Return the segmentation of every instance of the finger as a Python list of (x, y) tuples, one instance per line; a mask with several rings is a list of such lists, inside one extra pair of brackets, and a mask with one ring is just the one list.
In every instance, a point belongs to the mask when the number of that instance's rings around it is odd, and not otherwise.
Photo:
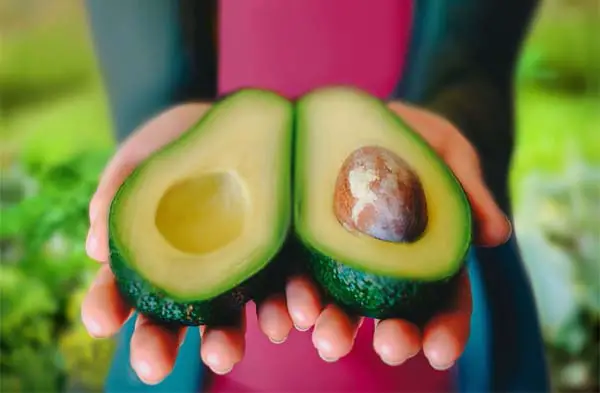
[(236, 363), (240, 362), (244, 356), (245, 346), (245, 314), (244, 312), (239, 326), (218, 328), (206, 327), (201, 330), (202, 339), (201, 352), (201, 357), (203, 361), (211, 370), (217, 374), (222, 375), (231, 371)]
[(299, 331), (305, 331), (311, 328), (315, 323), (319, 315), (322, 308), (319, 293), (317, 289), (311, 281), (305, 277), (294, 277), (286, 284), (286, 295), (288, 311), (294, 325)]
[(478, 245), (492, 247), (500, 245), (506, 242), (510, 236), (512, 230), (511, 225), (507, 217), (502, 211), (495, 201), (493, 196), (485, 184), (477, 156), (473, 148), (465, 140), (461, 143), (454, 143), (455, 148), (448, 152), (445, 158), (447, 163), (456, 175), (463, 187), (471, 205), (477, 230), (475, 241)]
[(131, 309), (122, 299), (118, 291), (114, 277), (108, 265), (105, 265), (100, 267), (96, 277), (89, 291), (83, 301), (81, 315), (82, 321), (90, 335), (97, 337), (108, 337), (113, 335), (118, 332), (131, 313)]
[(460, 285), (457, 295), (456, 304), (454, 308), (433, 318), (426, 326), (424, 330), (423, 345), (423, 350), (432, 367), (439, 370), (443, 370), (452, 366), (461, 355), (467, 342), (470, 331), (470, 321), (472, 309), (470, 284), (467, 273), (463, 273), (461, 278)]
[(132, 367), (140, 379), (147, 384), (156, 384), (163, 380), (172, 370), (176, 359), (179, 347), (184, 335), (184, 329), (180, 328), (175, 329), (166, 327), (156, 323), (141, 315), (139, 315), (136, 321), (135, 330), (132, 336), (130, 344), (131, 348), (131, 363)]
[(413, 130), (419, 134), (438, 154), (443, 155), (448, 144), (446, 142), (453, 126), (444, 118), (427, 110), (410, 105), (411, 104), (396, 101), (389, 104), (390, 108)]
[(492, 247), (502, 244), (507, 241), (511, 234), (512, 229), (508, 219), (497, 205), (491, 193), (486, 186), (481, 171), (477, 154), (469, 142), (452, 123), (442, 117), (431, 112), (398, 102), (392, 102), (389, 107), (395, 112), (413, 129), (419, 133), (428, 143), (446, 162), (455, 174), (465, 190), (472, 208), (477, 229), (475, 241), (478, 245)]
[(260, 327), (264, 334), (274, 343), (283, 343), (287, 338), (292, 327), (292, 321), (288, 312), (284, 295), (276, 295), (263, 302), (258, 306), (258, 319)]
[(321, 358), (327, 361), (336, 361), (349, 353), (352, 349), (359, 326), (363, 319), (361, 318), (348, 315), (335, 305), (329, 305), (321, 314), (317, 319), (312, 337), (313, 344), (317, 350)]
[(97, 189), (89, 204), (89, 214), (91, 223), (86, 242), (86, 250), (89, 256), (97, 261), (104, 262), (108, 261), (107, 223), (110, 204), (117, 190), (138, 165), (155, 151), (161, 148), (191, 127), (210, 107), (206, 104), (193, 103), (179, 106), (164, 112), (147, 123), (143, 125), (135, 132), (120, 146), (119, 150), (104, 170)]
[(403, 320), (397, 319), (390, 319), (376, 322), (373, 345), (375, 351), (386, 364), (393, 366), (399, 365), (413, 357), (420, 351), (421, 341), (421, 335), (419, 329), (413, 324)]

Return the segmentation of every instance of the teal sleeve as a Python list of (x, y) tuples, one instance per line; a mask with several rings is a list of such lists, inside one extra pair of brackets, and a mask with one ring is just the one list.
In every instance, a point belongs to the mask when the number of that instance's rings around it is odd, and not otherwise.
[[(501, 207), (509, 214), (510, 207), (507, 183), (514, 141), (513, 96), (513, 73), (522, 42), (537, 4), (538, 0), (425, 0), (416, 2), (415, 24), (406, 72), (396, 90), (394, 96), (429, 109), (450, 120), (478, 150), (487, 182)], [(468, 263), (473, 295), (473, 311), (470, 337), (465, 353), (458, 363), (458, 389), (462, 392), (550, 392), (550, 386), (544, 346), (534, 295), (514, 236), (507, 244), (496, 248), (473, 248)]]
[(112, 116), (117, 138), (121, 140), (149, 118), (170, 106), (188, 100), (213, 98), (216, 90), (216, 58), (211, 23), (214, 1), (176, 0), (86, 0), (87, 13), (91, 28), (92, 38)]
[(466, 136), (479, 152), (486, 180), (502, 208), (509, 210), (509, 198), (506, 178), (514, 145), (513, 76), (521, 46), (539, 0), (427, 0), (416, 2), (414, 31), (408, 57), (407, 69), (395, 92), (396, 96), (429, 109), (450, 120)]
[(468, 266), (472, 289), (473, 309), (470, 337), (463, 355), (457, 365), (457, 386), (459, 392), (500, 392), (513, 393), (520, 392), (545, 393), (551, 391), (546, 355), (535, 300), (529, 279), (520, 256), (516, 239), (512, 237), (508, 243), (499, 247), (487, 249), (479, 248), (474, 249), (469, 259)]
[[(181, 31), (179, 2), (174, 0), (86, 0), (93, 41), (110, 107), (117, 139), (122, 140), (148, 118), (170, 106), (193, 95), (187, 88), (196, 82), (190, 71), (191, 60), (190, 52), (185, 50), (185, 43)], [(173, 371), (165, 380), (156, 385), (146, 385), (138, 379), (130, 365), (130, 344), (135, 318), (131, 318), (118, 335), (117, 347), (106, 382), (104, 392), (135, 392), (196, 393), (201, 391), (206, 375), (205, 369), (200, 357), (200, 336), (197, 328), (190, 328), (182, 345)], [(214, 60), (207, 55), (208, 64)]]
[(117, 348), (104, 387), (104, 392), (109, 393), (133, 392), (140, 393), (200, 393), (207, 377), (200, 355), (200, 336), (197, 328), (188, 329), (183, 343), (180, 349), (172, 372), (165, 380), (155, 385), (147, 385), (139, 379), (130, 365), (130, 343), (134, 328), (135, 318), (131, 318), (122, 329), (117, 338)]

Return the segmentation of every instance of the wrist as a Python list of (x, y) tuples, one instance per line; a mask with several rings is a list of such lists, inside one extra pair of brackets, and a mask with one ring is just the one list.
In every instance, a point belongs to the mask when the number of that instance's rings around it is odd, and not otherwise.
[(472, 144), (479, 156), (484, 179), (504, 212), (509, 212), (508, 177), (510, 170), (510, 160), (514, 145), (514, 128), (510, 93), (498, 88), (481, 76), (474, 74), (471, 77), (453, 85), (449, 85), (440, 90), (421, 106), (446, 119)]

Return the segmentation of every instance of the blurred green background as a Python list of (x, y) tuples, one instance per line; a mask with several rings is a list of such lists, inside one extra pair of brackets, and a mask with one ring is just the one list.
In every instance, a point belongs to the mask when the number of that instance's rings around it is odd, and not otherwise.
[[(114, 341), (90, 339), (78, 319), (81, 299), (97, 267), (83, 252), (88, 221), (86, 208), (99, 174), (115, 146), (105, 98), (91, 46), (82, 4), (76, 0), (5, 0), (0, 3), (0, 250), (1, 254), (0, 273), (0, 392), (100, 391), (114, 348)], [(598, 392), (598, 365), (600, 298), (600, 44), (600, 3), (596, 0), (544, 0), (521, 56), (516, 83), (518, 126), (517, 147), (511, 179), (517, 234), (538, 301), (552, 369), (552, 380), (556, 391)]]

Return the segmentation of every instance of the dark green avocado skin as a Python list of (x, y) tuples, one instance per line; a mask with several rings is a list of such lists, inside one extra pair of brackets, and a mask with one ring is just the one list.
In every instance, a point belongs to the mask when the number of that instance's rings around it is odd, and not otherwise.
[(323, 255), (311, 248), (305, 246), (304, 250), (308, 260), (308, 269), (314, 280), (319, 284), (325, 295), (338, 305), (347, 311), (356, 315), (380, 319), (401, 318), (422, 326), (436, 313), (450, 307), (457, 289), (461, 269), (453, 276), (436, 281), (429, 282), (408, 280), (385, 277), (363, 272)]
[(237, 324), (246, 303), (251, 300), (263, 299), (273, 292), (281, 290), (280, 283), (285, 282), (284, 264), (277, 257), (261, 271), (236, 287), (209, 300), (190, 302), (180, 302), (168, 296), (165, 292), (158, 289), (130, 267), (117, 248), (113, 241), (109, 239), (110, 263), (120, 293), (129, 306), (151, 319), (165, 325), (173, 325), (196, 326), (200, 325), (219, 326), (231, 326)]

